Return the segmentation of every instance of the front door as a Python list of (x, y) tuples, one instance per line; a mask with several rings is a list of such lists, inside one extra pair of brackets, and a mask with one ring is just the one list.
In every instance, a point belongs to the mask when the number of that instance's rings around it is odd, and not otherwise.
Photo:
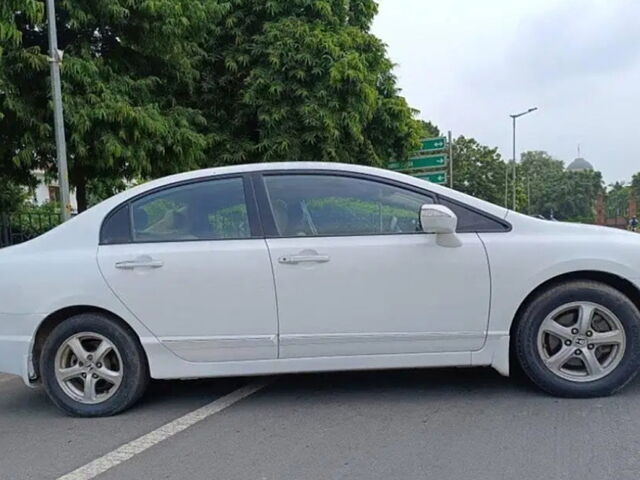
[(422, 233), (419, 224), (420, 205), (435, 201), (429, 195), (370, 179), (324, 173), (320, 174), (264, 174), (265, 200), (271, 206), (275, 235), (267, 240), (273, 264), (278, 300), (281, 358), (470, 351), (481, 348), (485, 339), (489, 313), (490, 285), (488, 261), (481, 241), (476, 233), (457, 234), (462, 243), (456, 247), (440, 246), (435, 235)]
[(172, 187), (151, 193), (121, 208), (131, 210), (120, 217), (132, 224), (132, 235), (129, 242), (103, 242), (98, 253), (99, 267), (109, 285), (124, 304), (170, 349), (180, 357), (193, 362), (269, 359), (277, 358), (277, 315), (272, 273), (268, 250), (264, 239), (256, 237), (251, 231), (243, 178), (237, 177), (210, 180)]

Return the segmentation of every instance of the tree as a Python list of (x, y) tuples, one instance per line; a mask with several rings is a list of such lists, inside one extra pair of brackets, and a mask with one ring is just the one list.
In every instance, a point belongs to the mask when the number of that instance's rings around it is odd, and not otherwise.
[(461, 136), (453, 141), (453, 188), (460, 191), (499, 205), (504, 204), (505, 181), (505, 173), (506, 165), (496, 148), (490, 148), (480, 144), (474, 139)]
[(552, 157), (545, 151), (531, 151), (522, 153), (522, 160), (519, 167), (519, 176), (526, 185), (527, 195), (530, 206), (530, 214), (554, 215), (556, 219), (589, 222), (594, 221), (594, 207), (597, 196), (603, 192), (603, 183), (601, 173), (596, 171), (566, 171), (563, 162)]
[[(23, 16), (33, 22), (41, 20), (43, 12), (43, 4), (36, 0), (4, 0), (0, 5), (0, 67), (2, 64), (3, 54), (7, 47), (14, 47), (20, 44), (22, 37), (22, 33), (15, 23), (14, 18), (17, 15)], [(5, 92), (6, 86), (6, 81), (2, 74), (4, 69), (0, 68), (0, 93)]]
[[(139, 176), (154, 176), (196, 167), (203, 158), (207, 143), (203, 127), (205, 122), (199, 111), (183, 106), (178, 97), (194, 86), (198, 78), (196, 64), (200, 54), (199, 44), (206, 32), (207, 20), (225, 9), (216, 2), (193, 2), (186, 0), (159, 0), (152, 2), (136, 2), (129, 0), (102, 0), (91, 2), (64, 0), (57, 3), (59, 43), (65, 54), (62, 70), (64, 103), (68, 145), (70, 182), (77, 190), (79, 210), (87, 206), (87, 184), (92, 179), (118, 179)], [(30, 0), (20, 2), (13, 0), (14, 24), (20, 34), (5, 50), (2, 58), (5, 88), (0, 100), (0, 159), (3, 171), (13, 164), (23, 174), (39, 168), (55, 176), (55, 147), (52, 133), (47, 52), (47, 28), (40, 15), (27, 15), (19, 4), (35, 4)]]
[(632, 176), (631, 190), (631, 194), (635, 197), (636, 201), (640, 203), (640, 172), (637, 173)]
[(564, 220), (591, 223), (595, 220), (595, 202), (598, 195), (604, 192), (602, 174), (598, 171), (586, 170), (584, 171), (566, 171), (563, 176), (563, 182), (557, 198), (558, 210), (558, 218)]
[(605, 216), (608, 218), (615, 218), (626, 215), (628, 208), (631, 191), (631, 187), (623, 182), (615, 182), (614, 184), (610, 185), (606, 196), (605, 211)]
[(27, 200), (27, 191), (24, 187), (17, 185), (6, 177), (0, 176), (0, 221), (3, 214), (9, 214), (14, 212), (24, 205)]
[(266, 2), (230, 0), (230, 11), (211, 27), (211, 32), (203, 49), (208, 55), (203, 67), (199, 93), (194, 97), (204, 108), (212, 138), (208, 158), (212, 165), (241, 163), (249, 161), (294, 161), (303, 160), (336, 161), (384, 166), (391, 160), (404, 159), (418, 146), (420, 128), (404, 98), (400, 96), (384, 44), (370, 33), (370, 26), (378, 7), (373, 0), (273, 0)]
[(546, 151), (523, 152), (520, 167), (520, 176), (527, 184), (527, 190), (530, 191), (531, 213), (536, 213), (548, 216), (553, 213), (554, 217), (560, 220), (568, 220), (586, 222), (594, 222), (596, 197), (603, 192), (602, 173), (590, 170), (582, 171), (569, 171), (564, 168), (564, 163), (551, 157)]
[(438, 137), (441, 136), (440, 129), (434, 124), (430, 121), (418, 120), (419, 128), (419, 134), (421, 139)]
[(527, 197), (527, 213), (548, 216), (553, 212), (555, 216), (559, 210), (558, 199), (558, 193), (562, 185), (564, 173), (564, 165), (562, 161), (553, 158), (547, 152), (541, 151), (529, 151), (522, 154), (518, 173), (521, 180), (526, 187)]
[[(264, 3), (245, 0), (158, 0), (141, 2), (130, 0), (62, 0), (57, 2), (59, 42), (65, 53), (62, 74), (71, 184), (76, 188), (80, 211), (88, 204), (87, 186), (116, 185), (124, 179), (153, 177), (203, 166), (279, 160), (322, 160), (384, 165), (391, 160), (405, 158), (417, 145), (420, 128), (404, 98), (400, 96), (384, 44), (368, 31), (378, 8), (373, 0), (272, 0)], [(46, 26), (42, 19), (42, 0), (5, 0), (0, 8), (0, 34), (11, 41), (3, 41), (0, 99), (0, 172), (22, 180), (36, 167), (56, 176), (49, 91)]]

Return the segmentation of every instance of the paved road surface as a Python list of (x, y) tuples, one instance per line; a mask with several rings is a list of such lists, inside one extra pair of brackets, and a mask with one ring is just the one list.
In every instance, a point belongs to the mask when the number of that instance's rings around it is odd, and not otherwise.
[[(640, 477), (640, 381), (635, 381), (618, 396), (592, 400), (570, 400), (548, 397), (522, 381), (507, 380), (487, 369), (439, 369), (281, 376), (268, 386), (99, 475), (97, 480), (182, 479), (197, 480), (230, 479), (308, 480), (317, 479), (532, 479), (636, 479)], [(0, 480), (56, 479), (161, 426), (223, 396), (253, 380), (241, 379), (155, 383), (143, 402), (133, 410), (115, 418), (92, 420), (66, 418), (50, 405), (41, 390), (31, 390), (15, 380), (0, 376)]]

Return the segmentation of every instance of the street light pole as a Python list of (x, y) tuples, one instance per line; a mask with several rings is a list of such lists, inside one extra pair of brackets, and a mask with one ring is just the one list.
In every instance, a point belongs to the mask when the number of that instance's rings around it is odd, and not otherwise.
[(56, 20), (54, 0), (47, 0), (48, 33), (49, 35), (49, 60), (50, 64), (52, 93), (54, 112), (54, 122), (55, 138), (57, 150), (57, 160), (61, 210), (61, 219), (63, 222), (69, 219), (71, 209), (70, 202), (67, 157), (63, 113), (60, 71), (60, 64), (62, 60), (62, 52), (58, 49), (57, 38)]
[(512, 140), (513, 152), (512, 156), (513, 162), (513, 183), (512, 187), (513, 191), (513, 210), (517, 212), (516, 203), (516, 174), (517, 170), (516, 151), (516, 118), (518, 117), (512, 115), (513, 128), (512, 131)]
[[(516, 114), (511, 114), (510, 117), (512, 118), (513, 128), (513, 183), (512, 187), (513, 191), (513, 210), (517, 212), (516, 197), (516, 181), (517, 171), (516, 148), (516, 119), (537, 110), (537, 107), (533, 107), (524, 112)], [(507, 202), (507, 194), (505, 194), (505, 206)]]

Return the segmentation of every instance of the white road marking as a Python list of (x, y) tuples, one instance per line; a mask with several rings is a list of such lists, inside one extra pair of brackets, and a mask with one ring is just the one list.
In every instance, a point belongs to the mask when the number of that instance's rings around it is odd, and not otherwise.
[(175, 435), (230, 406), (267, 386), (270, 382), (266, 380), (261, 380), (245, 386), (200, 408), (124, 445), (113, 451), (57, 479), (58, 480), (90, 480)]

